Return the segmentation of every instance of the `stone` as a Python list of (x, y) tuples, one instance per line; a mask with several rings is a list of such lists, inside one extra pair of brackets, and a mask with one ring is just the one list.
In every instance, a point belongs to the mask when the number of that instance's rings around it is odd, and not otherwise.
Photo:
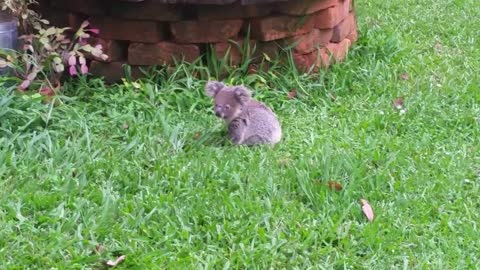
[(200, 50), (197, 45), (189, 44), (188, 45), (169, 42), (161, 42), (152, 44), (142, 43), (130, 43), (128, 50), (128, 63), (132, 65), (173, 65), (176, 59), (178, 61), (194, 62), (200, 55)]
[(302, 15), (311, 14), (327, 8), (335, 6), (339, 0), (293, 0), (295, 1), (290, 1), (277, 4), (274, 10), (279, 13), (291, 15)]
[(106, 17), (102, 17), (100, 18), (93, 18), (90, 20), (92, 28), (98, 28), (100, 32), (99, 34), (103, 39), (120, 40), (153, 43), (165, 40), (166, 34), (165, 24), (152, 21), (141, 21), (117, 19)]
[(190, 20), (188, 21), (170, 22), (170, 28), (174, 38), (174, 41), (181, 43), (209, 43), (224, 42), (237, 36), (242, 26), (243, 22), (242, 20), (226, 20), (204, 21), (194, 21)]
[(272, 16), (261, 18), (251, 20), (250, 25), (251, 36), (255, 39), (263, 41), (270, 41), (284, 38), (296, 35), (304, 34), (310, 31), (313, 27), (313, 21), (308, 17), (304, 18), (292, 16), (283, 15), (281, 16)]

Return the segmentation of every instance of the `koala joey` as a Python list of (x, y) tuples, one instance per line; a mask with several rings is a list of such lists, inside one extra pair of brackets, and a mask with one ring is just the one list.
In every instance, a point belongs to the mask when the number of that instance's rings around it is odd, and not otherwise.
[(280, 123), (272, 110), (262, 103), (251, 98), (251, 92), (243, 86), (227, 86), (221, 82), (215, 81), (209, 81), (206, 85), (206, 94), (214, 99), (214, 109), (216, 116), (225, 120), (228, 125), (228, 130), (229, 136), (235, 144), (253, 145), (260, 144), (276, 144), (281, 140), (282, 134)]

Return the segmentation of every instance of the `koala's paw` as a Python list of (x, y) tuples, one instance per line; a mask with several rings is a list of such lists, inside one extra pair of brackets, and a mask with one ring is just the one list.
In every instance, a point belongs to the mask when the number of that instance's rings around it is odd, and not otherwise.
[(233, 143), (238, 144), (242, 144), (245, 126), (242, 120), (238, 119), (233, 121), (229, 124), (229, 136)]

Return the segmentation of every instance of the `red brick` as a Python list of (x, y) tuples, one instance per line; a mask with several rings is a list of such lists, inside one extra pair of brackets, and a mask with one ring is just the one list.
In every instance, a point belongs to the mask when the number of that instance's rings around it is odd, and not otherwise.
[(272, 10), (273, 6), (271, 5), (242, 5), (238, 2), (230, 5), (217, 6), (214, 8), (208, 5), (201, 5), (197, 6), (197, 16), (199, 20), (215, 20), (230, 19), (249, 18), (260, 17), (269, 15)]
[(327, 51), (332, 55), (334, 61), (337, 62), (343, 61), (348, 53), (348, 51), (351, 45), (351, 41), (349, 39), (345, 39), (338, 43), (329, 43), (326, 47)]
[(86, 55), (87, 58), (96, 60), (102, 62), (108, 62), (122, 61), (126, 60), (127, 50), (127, 46), (121, 42), (113, 40), (108, 40), (100, 38), (90, 38), (88, 42), (91, 46), (101, 45), (103, 50), (104, 54), (108, 55), (108, 60), (103, 60), (90, 54)]
[(104, 1), (92, 0), (51, 0), (51, 5), (57, 8), (87, 15), (106, 15), (106, 4)]
[(313, 16), (314, 26), (315, 28), (326, 29), (333, 28), (348, 16), (349, 12), (349, 7), (351, 0), (339, 0), (336, 6), (325, 9), (318, 12), (312, 15)]
[(275, 11), (285, 14), (294, 15), (300, 15), (311, 14), (321, 10), (326, 9), (330, 7), (335, 6), (338, 0), (293, 0), (295, 1), (290, 1), (278, 3)]
[(350, 32), (346, 37), (348, 39), (353, 43), (357, 41), (358, 39), (358, 35), (356, 21), (354, 21), (352, 27), (351, 31)]
[(355, 17), (353, 12), (351, 12), (345, 19), (334, 27), (331, 41), (337, 43), (345, 39), (347, 35), (351, 33), (354, 27), (355, 23)]
[(111, 15), (115, 17), (140, 20), (167, 21), (176, 21), (182, 19), (182, 11), (180, 6), (176, 5), (172, 5), (159, 3), (155, 1), (133, 2), (121, 2), (117, 1), (114, 5), (111, 6)]
[[(109, 84), (119, 82), (125, 77), (125, 67), (124, 69), (125, 62), (117, 62), (105, 63), (97, 61), (92, 61), (90, 65), (90, 74), (96, 77), (103, 77), (104, 81)], [(142, 77), (142, 73), (139, 66), (131, 66), (131, 75), (133, 79), (136, 79)]]
[[(247, 48), (245, 48), (244, 40), (240, 40), (235, 42), (224, 42), (218, 43), (214, 45), (214, 50), (217, 58), (222, 59), (226, 56), (230, 61), (232, 65), (236, 65), (240, 64), (244, 55), (244, 52), (248, 52)], [(248, 44), (250, 52), (254, 49), (255, 43), (254, 41), (249, 41), (249, 44)]]
[(236, 37), (240, 30), (243, 23), (243, 20), (219, 20), (215, 21), (185, 21), (173, 22), (169, 25), (175, 41), (182, 43), (208, 43), (223, 42), (229, 39)]
[(303, 72), (310, 72), (308, 71), (316, 72), (322, 67), (327, 68), (330, 64), (330, 58), (325, 48), (319, 48), (310, 53), (306, 54), (302, 54), (294, 53), (293, 58), (295, 64), (298, 69)]
[(309, 53), (313, 51), (317, 48), (325, 45), (329, 43), (332, 36), (333, 30), (331, 29), (313, 29), (308, 34), (301, 35), (286, 39), (287, 46), (294, 44), (298, 44), (292, 49), (297, 53), (301, 54), (305, 54)]
[(306, 33), (310, 31), (313, 27), (313, 21), (307, 17), (306, 18), (284, 15), (286, 16), (273, 16), (251, 20), (250, 29), (252, 37), (259, 40), (264, 41), (269, 41)]
[(91, 26), (100, 30), (100, 37), (107, 39), (120, 40), (124, 40), (141, 42), (154, 43), (164, 40), (166, 36), (166, 30), (164, 24), (151, 21), (140, 21), (116, 19), (104, 17), (100, 18), (95, 18), (91, 19)]
[(265, 56), (272, 60), (276, 59), (279, 55), (281, 49), (274, 40), (270, 42), (255, 42), (253, 54), (251, 59), (252, 63), (260, 63), (265, 57)]
[(190, 45), (178, 44), (170, 42), (160, 42), (155, 44), (135, 43), (131, 43), (128, 50), (128, 63), (134, 65), (171, 65), (175, 63), (175, 60), (181, 61), (182, 59), (187, 62), (194, 62), (200, 55), (200, 51), (197, 45)]
[(350, 40), (345, 39), (339, 43), (330, 43), (324, 47), (317, 49), (310, 53), (306, 54), (302, 54), (294, 53), (293, 58), (295, 64), (299, 70), (303, 72), (307, 72), (311, 69), (313, 72), (317, 72), (319, 68), (326, 68), (335, 62), (339, 62), (344, 60), (348, 52), (348, 50), (351, 44)]

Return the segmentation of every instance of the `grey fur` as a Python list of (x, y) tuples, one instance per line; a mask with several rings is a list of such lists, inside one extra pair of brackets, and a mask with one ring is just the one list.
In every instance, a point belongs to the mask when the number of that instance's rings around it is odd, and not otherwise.
[(215, 103), (215, 112), (217, 116), (225, 120), (228, 125), (229, 138), (236, 144), (254, 145), (259, 144), (277, 144), (281, 139), (282, 133), (280, 124), (274, 112), (262, 103), (251, 98), (251, 92), (243, 86), (227, 86), (220, 82), (216, 81), (209, 81), (206, 85), (206, 94), (214, 99)]

